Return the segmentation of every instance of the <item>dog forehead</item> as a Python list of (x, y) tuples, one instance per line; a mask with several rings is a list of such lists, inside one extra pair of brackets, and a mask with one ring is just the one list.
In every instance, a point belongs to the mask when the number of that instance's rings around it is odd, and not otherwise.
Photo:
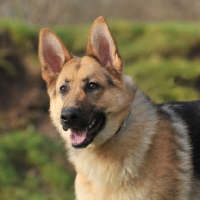
[(63, 68), (60, 75), (59, 75), (61, 79), (67, 79), (70, 81), (79, 79), (80, 80), (84, 79), (88, 77), (100, 77), (100, 73), (104, 73), (105, 69), (103, 69), (97, 61), (93, 58), (86, 56), (82, 57), (84, 58), (74, 58), (66, 63), (63, 67)]
[(86, 56), (84, 56), (81, 60), (80, 67), (79, 71), (80, 75), (86, 76), (89, 75), (93, 76), (98, 75), (98, 76), (105, 71), (104, 70), (100, 65), (99, 62), (98, 62), (93, 58)]

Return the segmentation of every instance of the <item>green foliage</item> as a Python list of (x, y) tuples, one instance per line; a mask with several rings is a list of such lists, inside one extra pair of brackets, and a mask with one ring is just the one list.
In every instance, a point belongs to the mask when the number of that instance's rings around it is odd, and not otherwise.
[(26, 199), (34, 200), (38, 199), (43, 200), (52, 200), (56, 199), (63, 200), (69, 199), (69, 200), (74, 198), (74, 189), (73, 191), (74, 183), (74, 177), (70, 174), (67, 166), (65, 166), (67, 162), (63, 162), (66, 158), (61, 142), (57, 141), (56, 142), (52, 141), (48, 138), (41, 135), (30, 129), (23, 131), (9, 132), (1, 135), (0, 146), (0, 191), (1, 195), (0, 199), (8, 200), (13, 199), (28, 200)]
[(125, 73), (131, 75), (139, 86), (139, 88), (146, 92), (153, 100), (157, 102), (170, 101), (179, 101), (194, 100), (199, 98), (199, 93), (195, 87), (196, 80), (197, 80), (200, 74), (200, 69), (198, 61), (190, 61), (183, 59), (178, 58), (174, 58), (166, 59), (158, 57), (152, 57), (137, 61), (132, 65), (127, 65), (125, 69)]
[[(127, 62), (132, 62), (136, 59), (141, 59), (158, 55), (164, 57), (187, 57), (190, 52), (196, 45), (200, 45), (200, 28), (199, 24), (194, 24), (172, 23), (161, 23), (139, 24), (127, 23), (120, 22), (119, 24), (115, 23), (110, 27), (114, 27), (114, 33), (118, 42), (118, 45), (123, 58)], [(121, 23), (124, 25), (122, 27)]]
[(36, 48), (38, 41), (38, 28), (33, 27), (29, 26), (26, 24), (13, 20), (5, 20), (1, 19), (0, 22), (0, 35), (4, 36), (9, 46), (6, 48), (11, 48), (9, 47), (15, 48), (16, 51), (22, 51), (22, 52), (27, 54), (30, 53), (36, 53)]

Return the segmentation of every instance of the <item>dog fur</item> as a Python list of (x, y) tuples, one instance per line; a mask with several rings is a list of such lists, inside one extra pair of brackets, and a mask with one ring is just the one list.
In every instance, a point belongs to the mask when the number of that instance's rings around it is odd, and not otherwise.
[(39, 56), (42, 68), (42, 75), (47, 84), (50, 101), (50, 112), (52, 120), (66, 143), (69, 159), (76, 169), (75, 191), (77, 200), (200, 200), (200, 101), (186, 102), (175, 102), (160, 104), (153, 103), (146, 94), (138, 90), (131, 78), (123, 75), (123, 63), (118, 51), (117, 46), (103, 17), (99, 17), (94, 22), (89, 33), (86, 54), (83, 58), (74, 57), (66, 48), (56, 34), (47, 29), (41, 29), (39, 43)]

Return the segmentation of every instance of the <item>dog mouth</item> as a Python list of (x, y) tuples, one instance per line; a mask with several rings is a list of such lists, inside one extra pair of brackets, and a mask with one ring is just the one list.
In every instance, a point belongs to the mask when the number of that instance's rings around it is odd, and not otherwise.
[(95, 117), (92, 121), (87, 127), (79, 129), (80, 128), (71, 128), (69, 129), (70, 133), (70, 140), (73, 147), (78, 148), (84, 148), (88, 146), (93, 140), (96, 135), (101, 131), (105, 123), (105, 117), (102, 115)]

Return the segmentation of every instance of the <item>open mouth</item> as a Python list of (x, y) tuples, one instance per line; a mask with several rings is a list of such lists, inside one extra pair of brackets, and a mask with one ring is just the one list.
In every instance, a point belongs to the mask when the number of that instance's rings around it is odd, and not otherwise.
[(73, 147), (78, 148), (84, 148), (88, 146), (93, 140), (94, 138), (97, 134), (103, 127), (105, 123), (105, 117), (101, 115), (102, 116), (98, 116), (92, 120), (92, 122), (85, 128), (80, 129), (72, 128), (69, 129), (70, 133), (70, 139)]

